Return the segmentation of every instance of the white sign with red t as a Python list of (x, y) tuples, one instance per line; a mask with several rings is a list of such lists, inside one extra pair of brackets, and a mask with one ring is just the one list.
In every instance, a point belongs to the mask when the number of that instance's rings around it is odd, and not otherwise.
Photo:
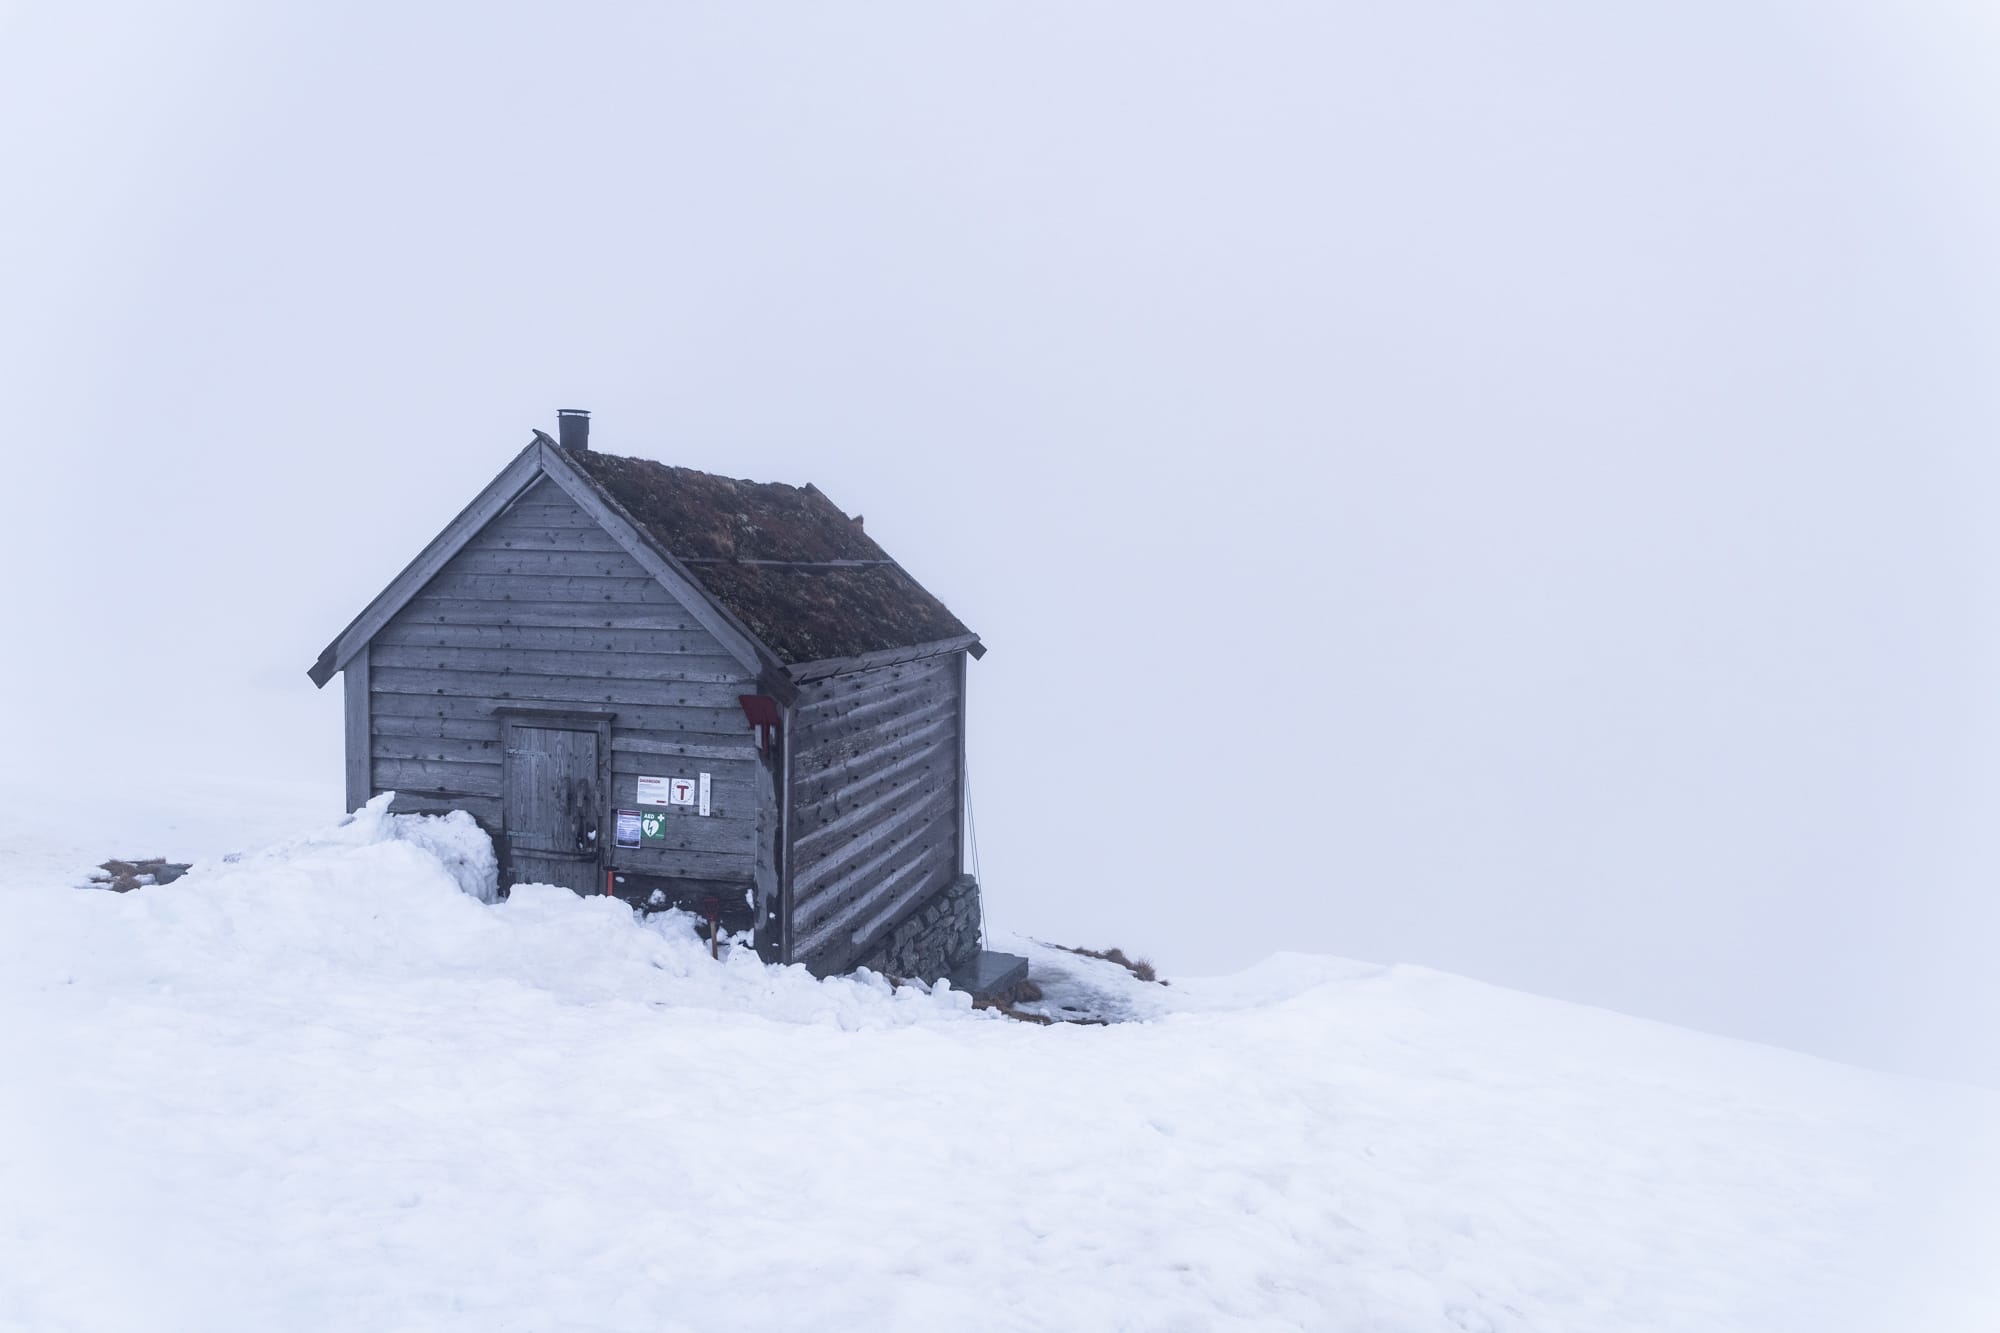
[(694, 805), (696, 801), (697, 784), (695, 778), (675, 777), (639, 776), (637, 780), (636, 804), (653, 806)]

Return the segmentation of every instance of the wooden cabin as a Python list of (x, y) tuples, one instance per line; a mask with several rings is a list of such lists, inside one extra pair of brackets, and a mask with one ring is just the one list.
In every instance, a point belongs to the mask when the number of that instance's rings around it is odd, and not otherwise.
[(351, 807), (391, 790), (397, 812), (466, 810), (494, 836), (505, 884), (540, 882), (619, 896), (644, 909), (685, 908), (733, 930), (751, 930), (760, 955), (827, 974), (863, 967), (991, 992), (1026, 972), (1018, 958), (982, 953), (979, 890), (966, 865), (965, 752), (967, 664), (985, 653), (978, 638), (816, 487), (748, 482), (589, 449), (587, 413), (562, 412), (557, 441), (541, 431), (326, 649), (309, 671), (315, 685), (344, 677), (347, 799)]

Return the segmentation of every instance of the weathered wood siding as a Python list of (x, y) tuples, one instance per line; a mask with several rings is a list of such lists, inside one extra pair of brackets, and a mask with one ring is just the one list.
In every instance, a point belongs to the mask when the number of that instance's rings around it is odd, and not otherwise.
[(951, 883), (957, 873), (961, 819), (960, 744), (961, 653), (841, 675), (807, 683), (792, 708), (791, 806), (788, 829), (791, 888), (791, 958), (823, 974), (847, 970), (901, 920)]
[[(496, 711), (507, 707), (610, 713), (610, 788), (600, 833), (608, 863), (636, 873), (748, 884), (758, 876), (760, 823), (765, 830), (763, 864), (768, 875), (774, 815), (766, 811), (769, 782), (738, 699), (756, 688), (738, 660), (557, 486), (544, 480), (530, 488), (453, 557), (367, 645), (371, 789), (396, 791), (398, 811), (466, 809), (496, 834), (505, 834), (502, 722)], [(701, 818), (692, 807), (672, 807), (669, 841), (613, 850), (612, 811), (635, 806), (638, 776), (691, 776), (711, 773), (711, 816)]]

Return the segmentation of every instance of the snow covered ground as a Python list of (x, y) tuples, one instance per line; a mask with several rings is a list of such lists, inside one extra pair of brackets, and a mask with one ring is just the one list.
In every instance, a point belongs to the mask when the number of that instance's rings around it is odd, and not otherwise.
[[(233, 859), (223, 816), (144, 825), (146, 844), (17, 810), (0, 823), (0, 1321), (7, 1330), (1236, 1330), (1982, 1330), (2000, 1329), (2000, 1096), (1861, 1071), (1402, 967), (1283, 955), (1236, 977), (1147, 985), (1108, 965), (1015, 940), (1057, 994), (1134, 1022), (1040, 1027), (970, 1010), (961, 996), (763, 967), (744, 951), (716, 963), (678, 918), (638, 922), (616, 902), (532, 887), (493, 907), (468, 896), (438, 853), (477, 860), (477, 838), (373, 816)], [(184, 880), (126, 895), (67, 888), (106, 854), (203, 856)]]

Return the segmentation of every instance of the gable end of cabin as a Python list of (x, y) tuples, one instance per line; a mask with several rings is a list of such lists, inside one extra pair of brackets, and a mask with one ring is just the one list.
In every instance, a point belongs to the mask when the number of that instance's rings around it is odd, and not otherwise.
[[(562, 489), (545, 477), (535, 482), (468, 540), (345, 665), (350, 806), (392, 789), (397, 813), (468, 811), (494, 836), (508, 883), (545, 879), (584, 892), (614, 892), (640, 905), (703, 908), (713, 900), (733, 928), (749, 926), (776, 892), (776, 758), (751, 733), (740, 699), (759, 692), (756, 679), (695, 616)], [(641, 779), (651, 795), (678, 778), (699, 785), (706, 774), (708, 805), (641, 806)], [(638, 809), (652, 816), (637, 847), (617, 847), (617, 811)]]

